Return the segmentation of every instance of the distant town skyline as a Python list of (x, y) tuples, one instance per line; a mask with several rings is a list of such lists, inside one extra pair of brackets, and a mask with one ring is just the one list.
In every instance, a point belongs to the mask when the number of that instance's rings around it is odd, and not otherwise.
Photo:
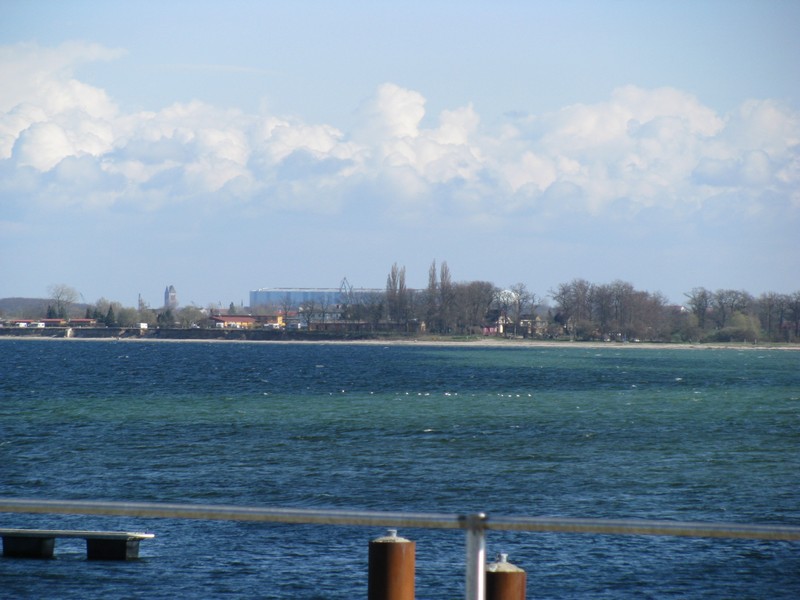
[(174, 285), (182, 305), (247, 304), (249, 291), (264, 287), (337, 287), (345, 276), (355, 287), (382, 288), (393, 263), (406, 267), (408, 287), (425, 288), (430, 264), (447, 262), (455, 281), (488, 281), (503, 289), (520, 282), (542, 297), (561, 282), (582, 278), (599, 284), (620, 280), (680, 303), (693, 287), (788, 293), (797, 290), (800, 255), (800, 78), (799, 2), (711, 1), (687, 2), (418, 2), (393, 3), (243, 2), (102, 3), (11, 0), (5, 3), (0, 43), (0, 297), (46, 297), (48, 286), (62, 283), (77, 289), (88, 304), (103, 298), (133, 306), (140, 295), (149, 306), (160, 306), (165, 284)]

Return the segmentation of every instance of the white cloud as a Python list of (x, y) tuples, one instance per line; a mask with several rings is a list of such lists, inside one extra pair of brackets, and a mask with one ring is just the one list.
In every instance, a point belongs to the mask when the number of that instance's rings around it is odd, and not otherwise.
[(14, 146), (17, 139), (21, 134), (24, 131), (33, 124), (47, 122), (48, 116), (45, 110), (38, 106), (28, 103), (22, 103), (15, 106), (6, 112), (0, 113), (0, 159), (6, 159), (11, 157)]
[(365, 137), (371, 139), (414, 138), (419, 134), (419, 126), (425, 114), (425, 98), (418, 92), (406, 89), (391, 83), (386, 83), (379, 87), (375, 96), (367, 102), (361, 110), (361, 126), (365, 132)]
[(606, 102), (572, 105), (553, 113), (511, 120), (496, 130), (485, 129), (472, 105), (442, 111), (433, 127), (423, 127), (426, 100), (421, 93), (390, 83), (381, 85), (357, 113), (358, 121), (351, 131), (269, 114), (247, 114), (198, 102), (177, 103), (155, 112), (122, 113), (104, 91), (74, 79), (73, 67), (83, 61), (113, 59), (120, 52), (93, 45), (69, 44), (52, 50), (26, 44), (0, 49), (0, 81), (15, 81), (15, 86), (0, 85), (0, 166), (18, 180), (2, 183), (0, 194), (24, 188), (43, 205), (52, 197), (53, 171), (62, 193), (75, 193), (75, 202), (143, 204), (150, 211), (165, 203), (192, 200), (216, 202), (229, 199), (272, 208), (330, 212), (363, 200), (363, 190), (369, 188), (373, 203), (400, 217), (457, 207), (465, 221), (487, 215), (555, 215), (564, 210), (602, 211), (622, 204), (632, 211), (655, 205), (665, 210), (690, 211), (721, 194), (768, 207), (776, 196), (800, 207), (800, 119), (796, 111), (768, 100), (746, 102), (730, 115), (719, 115), (688, 93), (669, 88), (647, 90), (629, 85), (613, 91)]
[[(13, 154), (16, 140), (27, 137), (26, 147), (17, 151), (27, 157), (24, 163), (46, 171), (62, 158), (85, 153), (97, 155), (108, 150), (112, 137), (108, 124), (117, 116), (117, 108), (104, 91), (73, 79), (74, 68), (81, 63), (100, 60), (111, 60), (121, 55), (120, 51), (108, 49), (98, 45), (78, 43), (67, 43), (55, 48), (43, 48), (33, 44), (20, 44), (0, 48), (0, 115), (0, 159), (7, 159)], [(32, 157), (38, 153), (47, 157), (39, 159)], [(35, 130), (26, 136), (22, 135), (29, 129)]]
[(711, 111), (686, 94), (670, 89), (648, 90), (628, 86), (614, 91), (610, 101), (594, 105), (580, 105), (568, 107), (556, 114), (537, 117), (537, 129), (543, 132), (540, 139), (532, 141), (547, 156), (567, 159), (571, 173), (560, 173), (558, 177), (579, 185), (598, 206), (621, 197), (631, 199), (635, 202), (649, 203), (663, 190), (682, 185), (695, 160), (698, 149), (703, 141), (720, 130), (723, 122)]
[(14, 83), (0, 86), (0, 111), (5, 113), (21, 103), (29, 102), (43, 108), (50, 114), (72, 107), (92, 108), (96, 111), (108, 111), (109, 107), (103, 92), (73, 79), (74, 70), (80, 64), (98, 61), (113, 60), (125, 54), (123, 50), (106, 48), (98, 44), (89, 44), (81, 42), (68, 42), (52, 48), (43, 47), (33, 43), (22, 43), (9, 46), (0, 46), (0, 81)]
[(269, 164), (276, 165), (296, 151), (306, 151), (321, 159), (328, 157), (348, 158), (354, 151), (341, 143), (343, 134), (335, 128), (327, 125), (308, 125), (300, 122), (270, 117), (258, 121), (254, 137), (255, 144)]
[(730, 147), (748, 150), (760, 149), (771, 154), (780, 154), (800, 145), (800, 115), (771, 100), (751, 100), (742, 104), (729, 118), (723, 138)]
[(75, 154), (75, 148), (71, 143), (67, 134), (59, 125), (51, 122), (39, 122), (31, 125), (21, 132), (14, 146), (14, 153), (20, 166), (31, 166), (40, 171), (48, 171), (54, 167), (64, 158)]
[(428, 129), (420, 127), (425, 114), (425, 99), (420, 93), (402, 88), (393, 84), (384, 84), (378, 88), (375, 97), (366, 103), (359, 112), (360, 120), (352, 135), (359, 145), (359, 158), (368, 164), (369, 171), (361, 173), (367, 177), (377, 177), (383, 174), (398, 185), (410, 197), (428, 193), (429, 187), (457, 180), (474, 181), (485, 163), (476, 139), (480, 120), (472, 106), (443, 111), (436, 128)]
[[(529, 149), (522, 153), (518, 160), (504, 164), (499, 164), (498, 167), (512, 191), (518, 191), (528, 186), (533, 186), (536, 193), (541, 193), (557, 181), (559, 173), (557, 165), (551, 158), (539, 155)], [(573, 174), (580, 168), (573, 162), (570, 167)]]

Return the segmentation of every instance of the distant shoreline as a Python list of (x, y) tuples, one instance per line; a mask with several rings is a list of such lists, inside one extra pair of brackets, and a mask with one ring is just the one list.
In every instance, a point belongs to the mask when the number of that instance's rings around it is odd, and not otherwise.
[(633, 349), (660, 349), (773, 350), (800, 351), (800, 344), (760, 343), (688, 343), (627, 342), (559, 341), (497, 338), (493, 337), (461, 339), (390, 338), (385, 339), (246, 339), (194, 338), (135, 336), (72, 337), (37, 335), (10, 335), (0, 332), (0, 340), (18, 340), (80, 342), (97, 341), (113, 343), (177, 343), (258, 344), (346, 345), (444, 347), (505, 348), (538, 348)]

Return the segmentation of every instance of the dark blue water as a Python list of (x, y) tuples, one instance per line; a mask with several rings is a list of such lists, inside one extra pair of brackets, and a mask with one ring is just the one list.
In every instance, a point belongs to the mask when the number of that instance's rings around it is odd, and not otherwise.
[[(0, 496), (26, 498), (233, 504), (284, 507), (630, 518), (800, 524), (800, 353), (787, 351), (606, 348), (502, 348), (352, 345), (0, 340)], [(372, 528), (0, 513), (0, 527), (152, 530), (158, 538), (141, 543), (141, 560), (128, 563), (87, 562), (82, 540), (58, 540), (54, 561), (0, 559), (0, 597), (85, 597), (346, 599), (366, 597), (368, 541), (384, 533)], [(502, 551), (528, 572), (528, 598), (800, 598), (800, 543), (779, 542), (490, 532), (487, 542), (489, 556)], [(417, 542), (417, 598), (460, 598), (464, 596), (464, 533), (413, 529), (399, 533)]]

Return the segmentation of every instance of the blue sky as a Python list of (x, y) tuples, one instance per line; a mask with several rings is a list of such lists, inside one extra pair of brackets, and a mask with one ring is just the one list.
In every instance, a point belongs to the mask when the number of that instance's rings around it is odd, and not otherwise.
[(383, 287), (393, 262), (406, 267), (409, 286), (425, 286), (430, 263), (446, 261), (455, 281), (487, 280), (502, 288), (521, 282), (539, 296), (576, 277), (603, 284), (619, 279), (677, 302), (694, 287), (790, 292), (800, 289), (800, 77), (799, 3), (795, 2), (308, 2), (60, 2), (4, 0), (0, 42), (0, 296), (44, 297), (50, 285), (65, 282), (91, 303), (102, 297), (134, 306), (138, 296), (157, 307), (167, 284), (175, 285), (182, 304), (240, 303), (256, 287), (337, 287), (344, 276), (356, 287)]

